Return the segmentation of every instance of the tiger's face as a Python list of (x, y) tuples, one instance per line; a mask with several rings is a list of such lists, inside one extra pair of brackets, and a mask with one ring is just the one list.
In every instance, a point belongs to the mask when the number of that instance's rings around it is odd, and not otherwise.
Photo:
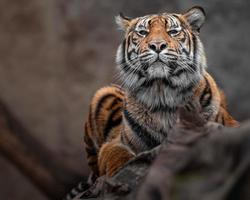
[(123, 82), (123, 86), (136, 96), (139, 100), (150, 108), (155, 109), (163, 107), (175, 107), (175, 104), (179, 104), (189, 97), (193, 89), (201, 79), (206, 67), (206, 61), (203, 46), (199, 38), (199, 28), (203, 25), (205, 18), (204, 10), (198, 7), (194, 7), (184, 14), (173, 14), (165, 13), (157, 15), (149, 15), (133, 19), (129, 19), (121, 16), (117, 17), (117, 23), (125, 32), (125, 37), (123, 42), (119, 47), (117, 53), (117, 62), (120, 70), (121, 78)]

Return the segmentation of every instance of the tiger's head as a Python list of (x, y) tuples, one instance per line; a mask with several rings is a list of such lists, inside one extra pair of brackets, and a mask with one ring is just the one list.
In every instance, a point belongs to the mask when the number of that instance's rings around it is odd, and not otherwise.
[(199, 31), (205, 20), (205, 13), (203, 9), (199, 7), (193, 7), (184, 14), (166, 13), (151, 15), (130, 19), (121, 15), (115, 18), (118, 25), (125, 33), (125, 37), (118, 49), (116, 61), (118, 65), (123, 86), (142, 103), (154, 110), (165, 108), (174, 108), (182, 103), (191, 96), (193, 90), (202, 78), (206, 67), (206, 59), (203, 47), (199, 37)]

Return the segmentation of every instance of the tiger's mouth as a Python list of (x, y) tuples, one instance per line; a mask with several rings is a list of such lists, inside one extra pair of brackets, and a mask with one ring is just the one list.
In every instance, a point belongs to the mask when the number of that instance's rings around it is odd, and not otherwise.
[(158, 57), (158, 58), (150, 64), (150, 66), (154, 65), (152, 66), (163, 66), (168, 64), (163, 61)]
[(160, 78), (168, 78), (170, 74), (171, 70), (167, 64), (159, 60), (156, 60), (156, 61), (149, 65), (148, 69), (147, 70), (148, 76), (149, 74), (149, 79)]
[(168, 63), (178, 62), (178, 56), (174, 54), (168, 53), (161, 53), (159, 54), (152, 54), (147, 57), (147, 59), (142, 59), (141, 62), (144, 63), (148, 64), (149, 66), (152, 65), (159, 64), (163, 64), (167, 66), (170, 64)]
[(191, 67), (189, 66), (192, 66), (192, 62), (189, 61), (191, 60), (187, 58), (180, 55), (172, 54), (168, 52), (169, 53), (160, 54), (156, 55), (156, 53), (151, 59), (147, 60), (147, 64), (145, 70), (148, 75), (149, 75), (148, 78), (169, 78), (173, 76), (175, 77), (179, 77), (182, 73), (195, 73), (196, 69), (192, 68), (196, 66)]

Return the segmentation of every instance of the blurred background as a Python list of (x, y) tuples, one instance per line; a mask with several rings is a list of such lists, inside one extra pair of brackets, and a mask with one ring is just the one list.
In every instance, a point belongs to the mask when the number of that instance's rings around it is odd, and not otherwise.
[[(121, 39), (122, 35), (118, 30), (114, 22), (114, 16), (121, 12), (128, 16), (134, 17), (152, 13), (165, 12), (183, 12), (195, 5), (203, 6), (207, 13), (207, 21), (201, 31), (201, 37), (204, 43), (208, 59), (209, 72), (214, 76), (221, 88), (225, 91), (229, 104), (229, 109), (236, 119), (243, 121), (250, 117), (250, 95), (249, 91), (250, 83), (250, 29), (249, 25), (250, 17), (250, 0), (229, 0), (225, 1), (217, 0), (202, 1), (196, 0), (156, 0), (152, 1), (146, 0), (53, 0), (0, 0), (0, 98), (21, 123), (31, 134), (51, 151), (53, 156), (58, 158), (68, 166), (84, 176), (89, 173), (86, 163), (83, 145), (83, 123), (87, 116), (88, 105), (92, 96), (97, 89), (112, 82), (115, 74), (115, 53)], [(5, 157), (0, 155), (0, 199), (11, 200), (21, 200), (28, 199), (47, 200)]]

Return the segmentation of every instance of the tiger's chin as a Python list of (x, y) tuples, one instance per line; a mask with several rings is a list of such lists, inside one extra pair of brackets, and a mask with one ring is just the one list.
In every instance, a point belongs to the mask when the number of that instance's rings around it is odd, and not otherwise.
[(151, 111), (156, 112), (167, 109), (174, 110), (180, 105), (182, 105), (190, 99), (193, 93), (194, 88), (197, 86), (203, 75), (198, 71), (191, 73), (187, 71), (182, 71), (177, 75), (173, 73), (181, 67), (181, 66), (176, 63), (173, 66), (173, 62), (169, 65), (165, 63), (161, 62), (155, 62), (148, 66), (147, 72), (147, 76), (141, 82), (137, 81), (133, 88), (132, 93), (140, 103), (144, 105)]
[(168, 79), (171, 74), (171, 68), (168, 66), (169, 65), (161, 61), (157, 61), (149, 65), (149, 67), (147, 71), (148, 77), (149, 80), (156, 79), (164, 79), (164, 78)]

